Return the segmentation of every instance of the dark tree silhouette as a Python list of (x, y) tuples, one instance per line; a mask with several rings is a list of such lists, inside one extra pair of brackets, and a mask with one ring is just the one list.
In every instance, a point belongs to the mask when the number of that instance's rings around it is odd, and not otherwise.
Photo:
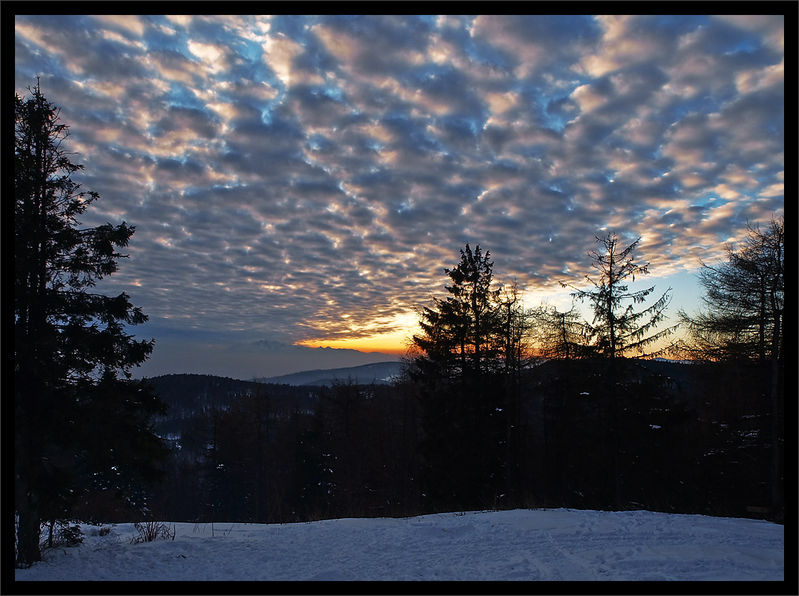
[(534, 321), (535, 336), (538, 352), (543, 358), (570, 359), (590, 357), (595, 353), (586, 343), (585, 334), (586, 330), (579, 313), (574, 307), (567, 311), (562, 312), (553, 307), (538, 307), (531, 315)]
[(483, 254), (478, 244), (473, 252), (468, 244), (461, 251), (461, 261), (454, 269), (444, 269), (453, 284), (445, 287), (449, 295), (445, 300), (434, 298), (435, 308), (424, 307), (421, 313), (420, 326), (424, 334), (412, 336), (413, 343), (425, 353), (428, 360), (439, 364), (448, 372), (454, 372), (458, 375), (479, 375), (494, 365), (498, 351), (497, 340), (501, 332), (497, 300), (500, 292), (493, 287), (493, 263), (490, 259), (490, 251)]
[(673, 333), (679, 325), (674, 325), (658, 332), (652, 332), (665, 316), (665, 310), (670, 301), (670, 288), (648, 308), (636, 312), (633, 305), (643, 303), (654, 290), (654, 286), (639, 291), (630, 291), (626, 281), (635, 281), (635, 275), (648, 274), (648, 263), (642, 265), (634, 261), (633, 253), (640, 242), (640, 238), (623, 248), (619, 245), (620, 240), (615, 233), (609, 233), (603, 238), (595, 238), (603, 247), (589, 253), (599, 274), (599, 279), (586, 278), (595, 288), (587, 290), (574, 288), (573, 297), (590, 302), (594, 313), (593, 322), (586, 325), (589, 342), (600, 357), (614, 359), (632, 354), (652, 356), (656, 353), (645, 353), (646, 347)]
[(505, 477), (504, 504), (518, 506), (522, 504), (522, 463), (526, 455), (522, 447), (522, 376), (531, 361), (530, 355), (531, 351), (530, 338), (533, 325), (532, 311), (525, 309), (517, 283), (514, 281), (511, 285), (503, 288), (498, 297), (499, 346), (503, 367), (501, 371), (505, 400), (499, 407), (505, 421)]
[(511, 285), (502, 289), (498, 298), (498, 323), (500, 327), (500, 344), (505, 373), (509, 376), (518, 376), (519, 372), (525, 367), (527, 356), (530, 351), (529, 339), (533, 324), (532, 314), (524, 306), (517, 283), (514, 281)]
[(738, 250), (727, 245), (727, 262), (714, 266), (704, 264), (698, 278), (706, 293), (703, 300), (706, 309), (692, 316), (680, 310), (680, 317), (690, 333), (685, 349), (692, 357), (705, 360), (743, 360), (769, 364), (769, 383), (768, 392), (771, 404), (771, 427), (768, 431), (771, 437), (772, 458), (770, 483), (772, 508), (776, 510), (782, 506), (782, 493), (781, 442), (783, 437), (784, 373), (784, 217), (773, 218), (766, 230), (747, 225), (747, 236)]
[(420, 325), (423, 333), (413, 336), (413, 343), (421, 352), (411, 363), (410, 375), (417, 383), (420, 393), (423, 471), (429, 502), (435, 507), (493, 506), (499, 489), (507, 477), (503, 467), (507, 457), (507, 391), (504, 374), (511, 352), (503, 354), (503, 348), (514, 341), (515, 312), (510, 303), (511, 333), (506, 333), (500, 300), (500, 290), (493, 287), (493, 263), (487, 250), (484, 255), (478, 245), (474, 250), (467, 244), (456, 267), (444, 270), (453, 283), (445, 288), (449, 295), (446, 299), (434, 299), (434, 308), (425, 307), (421, 312)]
[(624, 455), (629, 449), (629, 435), (624, 428), (631, 411), (625, 405), (634, 389), (626, 381), (632, 377), (631, 367), (623, 359), (629, 355), (650, 356), (664, 352), (666, 348), (653, 352), (645, 352), (647, 347), (674, 332), (679, 325), (674, 325), (658, 332), (653, 331), (663, 319), (670, 300), (670, 288), (648, 308), (636, 312), (634, 305), (643, 303), (654, 290), (654, 286), (639, 291), (629, 291), (628, 280), (634, 282), (636, 275), (648, 274), (648, 264), (640, 264), (634, 260), (633, 254), (641, 238), (622, 248), (617, 234), (609, 232), (604, 238), (595, 238), (602, 248), (590, 252), (593, 267), (599, 272), (598, 280), (586, 275), (593, 288), (586, 290), (574, 288), (573, 298), (590, 301), (594, 315), (592, 322), (584, 324), (585, 333), (592, 355), (610, 361), (600, 380), (596, 393), (605, 406), (605, 426), (610, 447), (610, 470), (615, 506), (622, 506), (624, 481), (622, 472)]
[[(77, 497), (89, 487), (88, 477), (105, 478), (113, 489), (123, 490), (126, 479), (148, 467), (141, 460), (153, 457), (160, 445), (144, 421), (161, 406), (144, 385), (130, 382), (130, 369), (144, 361), (153, 349), (152, 341), (135, 341), (124, 326), (142, 323), (148, 318), (123, 293), (112, 297), (90, 292), (96, 281), (113, 273), (134, 229), (125, 223), (80, 229), (77, 219), (98, 196), (96, 192), (83, 192), (71, 176), (83, 167), (73, 163), (62, 144), (68, 135), (68, 127), (59, 121), (59, 110), (46, 100), (37, 84), (27, 99), (15, 95), (15, 214), (14, 356), (15, 360), (15, 512), (18, 517), (17, 565), (26, 566), (40, 559), (39, 540), (41, 521), (67, 516)], [(143, 452), (112, 451), (122, 441), (129, 445), (148, 443)], [(123, 433), (106, 442), (111, 428)]]
[(716, 265), (704, 264), (698, 278), (705, 291), (703, 301), (705, 309), (692, 316), (681, 310), (680, 317), (689, 332), (690, 340), (686, 347), (692, 357), (707, 360), (730, 360), (741, 359), (765, 361), (782, 358), (784, 294), (784, 219), (773, 219), (766, 231), (749, 226), (747, 235), (739, 250), (727, 245), (727, 262)]

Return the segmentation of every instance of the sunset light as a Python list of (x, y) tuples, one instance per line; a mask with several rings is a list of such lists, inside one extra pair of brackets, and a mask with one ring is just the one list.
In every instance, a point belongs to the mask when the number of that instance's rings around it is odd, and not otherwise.
[[(641, 236), (640, 258), (651, 264), (647, 282), (665, 291), (670, 275), (694, 280), (701, 265), (724, 259), (726, 243), (739, 241), (747, 223), (764, 224), (784, 206), (784, 17), (683, 15), (462, 16), (237, 15), (16, 15), (15, 20), (15, 89), (20, 95), (37, 80), (70, 127), (68, 146), (86, 166), (77, 180), (103, 197), (84, 217), (85, 226), (124, 221), (136, 226), (124, 267), (100, 287), (128, 292), (151, 320), (138, 331), (156, 339), (155, 353), (138, 373), (166, 372), (176, 356), (171, 347), (188, 333), (215, 347), (262, 341), (383, 353), (392, 360), (404, 352), (417, 323), (414, 313), (444, 294), (445, 268), (453, 267), (465, 242), (491, 252), (498, 286), (516, 282), (529, 309), (554, 300), (561, 309), (573, 302), (560, 283), (584, 284), (596, 236), (612, 230), (631, 240)], [(697, 291), (675, 293), (668, 315), (697, 307)], [(217, 350), (218, 372), (250, 375), (251, 364), (244, 370)], [(187, 367), (206, 359), (193, 341), (181, 346)]]
[[(13, 300), (2, 301), (14, 337), (2, 370), (14, 388), (3, 399), (10, 511), (2, 518), (13, 565), (3, 566), (2, 593), (58, 588), (66, 582), (142, 581), (219, 582), (224, 592), (242, 582), (298, 582), (299, 592), (333, 581), (424, 582), (489, 581), (501, 591), (537, 593), (558, 582), (630, 581), (670, 592), (675, 581), (750, 582), (753, 593), (797, 593), (795, 569), (786, 565), (786, 466), (796, 445), (786, 393), (796, 399), (795, 374), (785, 378), (785, 355), (794, 353), (796, 297), (785, 289), (785, 247), (795, 235), (795, 218), (785, 218), (785, 21), (796, 32), (797, 2), (752, 3), (763, 15), (637, 15), (74, 14), (74, 4), (10, 1), (0, 9), (13, 27), (14, 149), (4, 206)], [(154, 3), (114, 3), (114, 8), (156, 8)]]
[(355, 337), (337, 337), (333, 339), (311, 339), (298, 342), (298, 345), (316, 348), (328, 348), (351, 349), (363, 352), (381, 352), (387, 354), (403, 356), (407, 353), (412, 335), (418, 331), (418, 319), (416, 313), (408, 312), (396, 316), (386, 322), (373, 324), (359, 330)]

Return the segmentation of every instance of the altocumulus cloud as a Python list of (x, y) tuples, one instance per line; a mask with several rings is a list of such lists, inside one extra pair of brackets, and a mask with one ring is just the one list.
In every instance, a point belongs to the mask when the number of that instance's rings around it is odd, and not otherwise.
[(80, 181), (103, 197), (83, 220), (87, 225), (124, 220), (137, 226), (126, 263), (103, 287), (127, 291), (159, 325), (228, 332), (241, 330), (286, 341), (359, 336), (392, 329), (398, 313), (411, 311), (442, 290), (442, 268), (453, 265), (465, 241), (492, 250), (499, 280), (516, 279), (531, 292), (552, 290), (560, 279), (578, 280), (591, 267), (586, 256), (597, 234), (613, 229), (630, 239), (642, 236), (641, 254), (658, 276), (689, 270), (723, 256), (724, 243), (738, 239), (746, 222), (763, 223), (784, 207), (784, 17), (624, 16), (392, 16), (15, 16), (15, 86), (19, 95), (40, 76), (45, 95), (62, 109), (62, 119), (71, 126), (70, 148), (87, 167)]

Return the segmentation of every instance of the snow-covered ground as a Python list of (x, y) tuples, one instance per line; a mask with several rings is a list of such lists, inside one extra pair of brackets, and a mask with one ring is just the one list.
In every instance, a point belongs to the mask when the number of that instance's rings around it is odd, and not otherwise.
[(97, 527), (83, 526), (86, 537), (81, 546), (44, 551), (44, 560), (28, 569), (16, 570), (16, 580), (491, 580), (784, 580), (784, 534), (782, 525), (756, 520), (668, 514), (643, 511), (611, 512), (556, 509), (435, 514), (411, 518), (337, 519), (307, 523), (271, 524), (216, 523), (210, 524), (177, 523), (175, 540), (130, 544), (135, 532), (132, 524), (116, 524), (106, 536), (100, 536)]

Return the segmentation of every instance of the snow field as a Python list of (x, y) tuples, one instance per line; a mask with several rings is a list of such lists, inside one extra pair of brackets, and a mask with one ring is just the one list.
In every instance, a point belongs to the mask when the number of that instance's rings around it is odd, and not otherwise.
[(305, 523), (275, 524), (216, 523), (212, 524), (176, 523), (176, 539), (134, 544), (129, 542), (136, 533), (132, 524), (115, 524), (107, 536), (100, 536), (95, 526), (83, 526), (86, 536), (81, 546), (44, 551), (44, 560), (28, 569), (16, 570), (16, 580), (116, 580), (251, 581), (274, 580), (555, 580), (784, 580), (784, 527), (766, 521), (637, 511), (614, 512), (556, 509), (434, 514), (410, 518), (336, 519)]

